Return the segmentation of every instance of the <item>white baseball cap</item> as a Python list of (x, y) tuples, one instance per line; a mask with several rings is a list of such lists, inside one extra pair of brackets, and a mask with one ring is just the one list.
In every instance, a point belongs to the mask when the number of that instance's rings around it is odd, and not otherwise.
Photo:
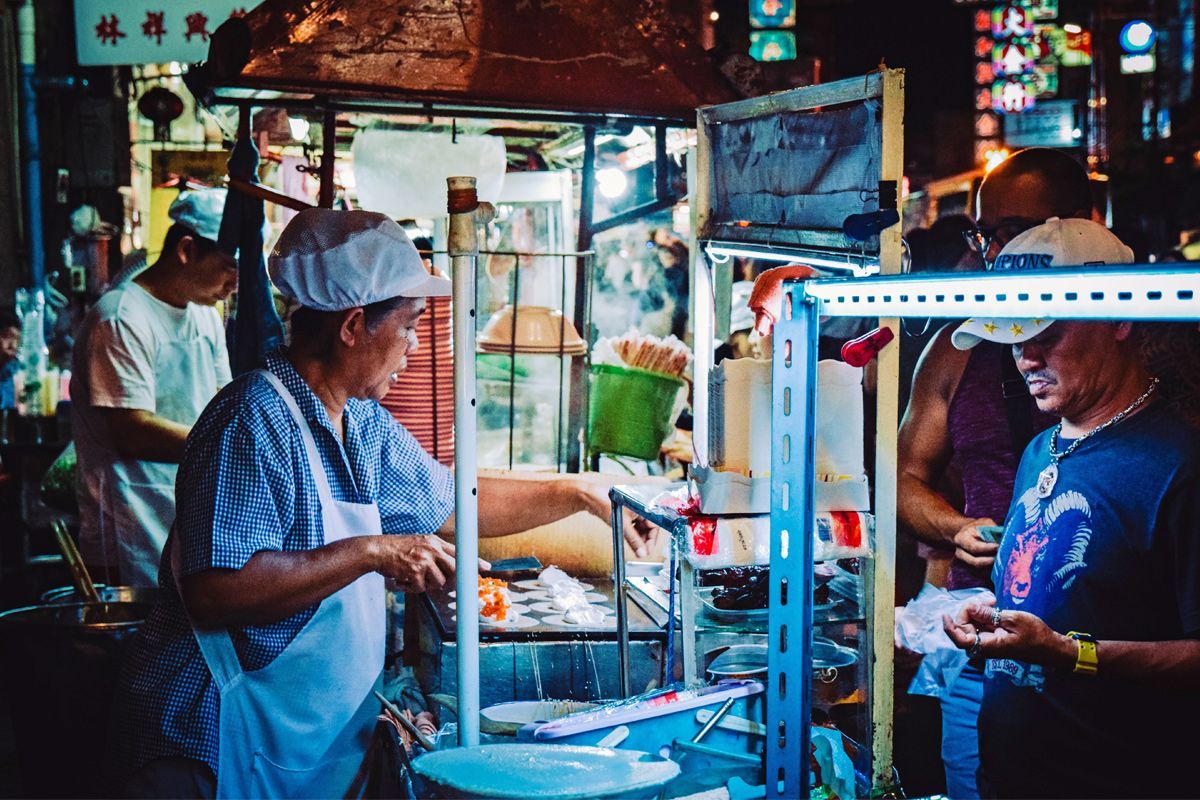
[[(1017, 235), (1004, 247), (993, 263), (992, 271), (1052, 269), (1072, 266), (1087, 266), (1133, 263), (1133, 251), (1102, 225), (1087, 219), (1061, 219), (1053, 216), (1043, 224)], [(1034, 318), (975, 318), (964, 321), (952, 334), (952, 345), (961, 350), (967, 350), (984, 340), (1007, 344), (1017, 344), (1037, 336), (1049, 327), (1054, 320)]]
[(226, 190), (221, 188), (202, 188), (181, 191), (177, 198), (173, 201), (168, 210), (168, 215), (173, 222), (187, 226), (199, 236), (214, 241), (218, 239), (226, 197)]
[(443, 297), (451, 294), (451, 281), (428, 273), (420, 255), (406, 233), (395, 221), (380, 213), (365, 211), (343, 211), (321, 208), (303, 210), (290, 221), (275, 244), (268, 261), (270, 278), (281, 292), (304, 307), (327, 311), (340, 311), (398, 297)]

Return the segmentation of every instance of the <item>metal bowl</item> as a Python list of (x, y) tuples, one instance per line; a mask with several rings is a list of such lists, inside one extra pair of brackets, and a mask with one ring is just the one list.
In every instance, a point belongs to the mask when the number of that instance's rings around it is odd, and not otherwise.
[(712, 661), (706, 670), (712, 679), (762, 679), (767, 673), (768, 669), (767, 665), (768, 653), (766, 644), (750, 644), (746, 645), (732, 645), (720, 652)]
[[(95, 584), (101, 603), (137, 603), (151, 605), (155, 603), (161, 594), (161, 590), (156, 587), (110, 586), (102, 584)], [(85, 603), (84, 599), (73, 586), (63, 586), (49, 590), (41, 595), (41, 601), (50, 605)]]

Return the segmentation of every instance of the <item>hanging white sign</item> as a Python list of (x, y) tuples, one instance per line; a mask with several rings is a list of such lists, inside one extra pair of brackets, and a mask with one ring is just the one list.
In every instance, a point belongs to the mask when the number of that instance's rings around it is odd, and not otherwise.
[(258, 5), (260, 0), (100, 0), (75, 0), (75, 20), (78, 61), (81, 66), (142, 64), (175, 62), (194, 63), (207, 59), (209, 38), (219, 25), (232, 16), (244, 15)]

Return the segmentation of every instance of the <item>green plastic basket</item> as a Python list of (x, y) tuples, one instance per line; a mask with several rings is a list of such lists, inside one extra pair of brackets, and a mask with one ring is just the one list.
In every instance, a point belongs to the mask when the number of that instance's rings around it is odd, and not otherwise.
[(588, 423), (588, 447), (590, 452), (626, 456), (643, 460), (652, 460), (658, 457), (661, 446), (671, 431), (674, 405), (680, 389), (685, 383), (680, 379), (641, 370), (607, 365), (593, 365), (591, 369)]

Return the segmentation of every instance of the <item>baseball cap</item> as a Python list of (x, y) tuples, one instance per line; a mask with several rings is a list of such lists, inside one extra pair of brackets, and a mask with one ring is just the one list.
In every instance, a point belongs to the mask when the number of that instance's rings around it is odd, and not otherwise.
[[(1018, 235), (1005, 246), (993, 263), (992, 271), (1022, 271), (1079, 266), (1126, 264), (1134, 262), (1134, 253), (1103, 225), (1084, 219), (1061, 219), (1053, 216), (1045, 222)], [(961, 350), (967, 350), (984, 340), (1007, 344), (1017, 344), (1037, 336), (1049, 327), (1054, 320), (1035, 318), (975, 318), (964, 321), (952, 334), (952, 345)]]
[(342, 211), (322, 208), (304, 209), (290, 221), (278, 239), (268, 260), (270, 278), (282, 293), (304, 307), (327, 311), (339, 311), (398, 297), (439, 297), (451, 295), (451, 281), (428, 273), (420, 255), (403, 229), (386, 215), (367, 211)]
[(218, 238), (226, 197), (226, 190), (219, 188), (183, 190), (168, 208), (168, 215), (173, 222), (187, 226), (200, 236), (216, 242)]

